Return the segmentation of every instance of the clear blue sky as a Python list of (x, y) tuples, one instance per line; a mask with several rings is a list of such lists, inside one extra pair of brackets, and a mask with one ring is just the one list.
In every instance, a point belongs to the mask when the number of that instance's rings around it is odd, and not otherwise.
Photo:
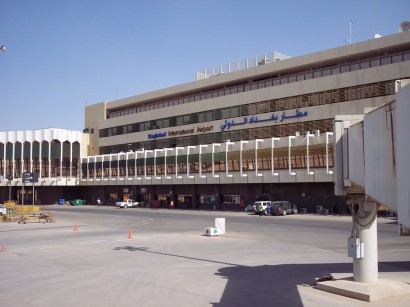
[(356, 0), (334, 1), (325, 0), (287, 1), (201, 0), (146, 1), (128, 0), (0, 0), (0, 44), (7, 47), (6, 52), (0, 52), (0, 131), (25, 130), (48, 128), (59, 128), (80, 130), (84, 128), (84, 105), (114, 100), (195, 80), (195, 72), (230, 62), (277, 51), (290, 56), (302, 55), (343, 45), (349, 37), (349, 20), (352, 20), (352, 43), (374, 38), (374, 34), (388, 35), (397, 33), (401, 22), (410, 19), (410, 0)]

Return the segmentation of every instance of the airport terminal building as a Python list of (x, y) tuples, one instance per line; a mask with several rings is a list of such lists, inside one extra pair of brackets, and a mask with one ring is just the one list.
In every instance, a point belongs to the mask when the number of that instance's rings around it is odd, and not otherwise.
[[(291, 58), (275, 52), (251, 59), (224, 65), (197, 73), (195, 81), (119, 100), (94, 104), (85, 107), (85, 128), (83, 132), (73, 132), (56, 129), (38, 132), (0, 132), (0, 202), (11, 197), (19, 200), (32, 190), (32, 201), (54, 202), (59, 198), (83, 198), (92, 204), (99, 198), (110, 204), (121, 199), (133, 198), (153, 207), (166, 207), (172, 199), (178, 208), (240, 210), (257, 199), (288, 200), (309, 211), (315, 211), (318, 204), (331, 211), (345, 210), (344, 200), (334, 196), (333, 151), (333, 122), (336, 115), (364, 114), (395, 100), (396, 80), (410, 78), (410, 32), (404, 32), (311, 54)], [(21, 180), (24, 171), (38, 174), (39, 182), (26, 186)]]

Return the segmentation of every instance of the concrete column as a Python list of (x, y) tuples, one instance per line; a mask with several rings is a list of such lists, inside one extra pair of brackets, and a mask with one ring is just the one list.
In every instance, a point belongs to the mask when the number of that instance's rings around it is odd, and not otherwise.
[(378, 260), (377, 237), (377, 206), (376, 202), (371, 202), (364, 200), (358, 203), (358, 211), (354, 214), (355, 222), (355, 228), (357, 237), (360, 238), (360, 243), (363, 243), (364, 247), (364, 254), (362, 258), (353, 258), (353, 277), (355, 281), (369, 283), (376, 282), (378, 279)]

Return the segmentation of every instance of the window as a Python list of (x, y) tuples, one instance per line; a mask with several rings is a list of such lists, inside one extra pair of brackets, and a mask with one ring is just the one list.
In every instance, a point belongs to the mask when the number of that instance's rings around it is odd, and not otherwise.
[(230, 111), (231, 115), (230, 113), (230, 117), (239, 117), (240, 115), (239, 109), (240, 111), (240, 109), (237, 105), (236, 107), (232, 107)]
[(210, 112), (206, 112), (205, 116), (206, 114), (205, 120), (208, 121), (213, 121), (213, 111), (208, 111)]
[(355, 64), (351, 64), (351, 71), (355, 71), (360, 69), (360, 64), (358, 63), (353, 63)]
[(225, 119), (230, 117), (230, 110), (228, 109), (222, 109), (222, 119)]
[(236, 204), (240, 204), (240, 195), (223, 195), (222, 200), (224, 204), (232, 204), (232, 205)]
[(381, 61), (381, 65), (384, 65), (391, 64), (391, 59), (392, 61), (391, 57), (385, 57), (387, 58), (382, 58)]
[(341, 73), (349, 72), (350, 70), (350, 65), (345, 65), (341, 67)]
[(183, 118), (180, 116), (179, 115), (176, 119), (176, 125), (179, 126), (183, 125)]
[(216, 196), (214, 195), (200, 195), (199, 198), (199, 202), (202, 204), (215, 204), (216, 202)]
[(402, 55), (400, 54), (401, 55), (396, 55), (392, 57), (392, 63), (395, 63), (402, 62)]

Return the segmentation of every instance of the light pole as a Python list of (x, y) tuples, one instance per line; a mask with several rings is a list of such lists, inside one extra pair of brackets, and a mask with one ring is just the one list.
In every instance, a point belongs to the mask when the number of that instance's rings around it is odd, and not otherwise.
[(6, 179), (9, 181), (9, 201), (11, 201), (11, 182), (13, 179), (13, 177), (9, 175), (9, 177), (8, 175)]

